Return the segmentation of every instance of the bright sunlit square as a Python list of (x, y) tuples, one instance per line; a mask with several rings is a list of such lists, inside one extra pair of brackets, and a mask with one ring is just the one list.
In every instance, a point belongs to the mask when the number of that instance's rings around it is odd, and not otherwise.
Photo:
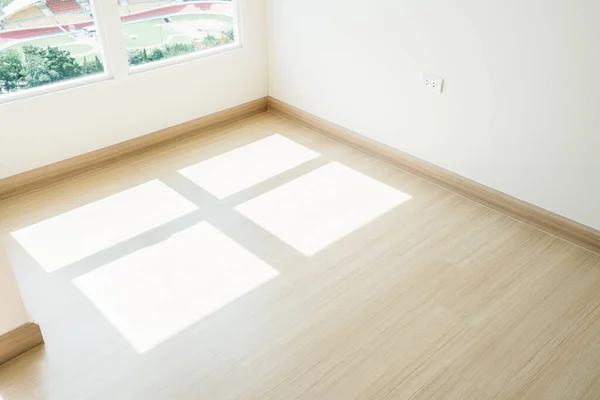
[(154, 180), (132, 188), (11, 233), (17, 241), (47, 272), (52, 272), (71, 264), (163, 224), (194, 211), (198, 208), (162, 182)]
[(221, 199), (257, 184), (319, 156), (319, 154), (278, 134), (276, 134), (222, 154), (210, 159), (180, 170), (181, 174), (218, 198)]
[(208, 223), (202, 222), (172, 236), (163, 242), (141, 250), (75, 279), (74, 283), (102, 313), (115, 328), (128, 340), (138, 353), (144, 353), (202, 319), (277, 276), (278, 272), (253, 254)]
[(310, 256), (322, 250), (357, 229), (411, 198), (406, 194), (334, 161), (299, 178), (236, 207), (238, 211), (265, 229), (278, 237), (305, 255)]

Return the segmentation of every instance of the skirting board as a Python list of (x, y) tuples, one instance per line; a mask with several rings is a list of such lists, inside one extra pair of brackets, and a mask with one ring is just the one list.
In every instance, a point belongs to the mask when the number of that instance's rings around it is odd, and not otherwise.
[(5, 334), (0, 336), (0, 365), (1, 365), (21, 355), (38, 346), (42, 345), (44, 341), (39, 325), (31, 322), (21, 326), (18, 328)]
[(72, 177), (77, 176), (160, 147), (188, 137), (204, 133), (266, 111), (268, 99), (266, 97), (184, 123), (88, 153), (0, 180), (0, 200), (12, 197), (39, 189)]
[(269, 110), (273, 113), (290, 119), (299, 124), (321, 133), (335, 140), (350, 146), (358, 150), (445, 188), (471, 200), (507, 215), (553, 235), (600, 254), (600, 231), (579, 223), (473, 181), (415, 157), (370, 139), (290, 105), (275, 98), (269, 97)]

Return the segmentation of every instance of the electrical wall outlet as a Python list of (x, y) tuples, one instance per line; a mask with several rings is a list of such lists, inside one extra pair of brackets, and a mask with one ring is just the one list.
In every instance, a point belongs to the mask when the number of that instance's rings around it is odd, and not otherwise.
[(443, 84), (444, 80), (441, 78), (433, 75), (427, 74), (425, 74), (423, 78), (423, 83), (426, 89), (433, 92), (437, 93), (441, 93), (442, 92)]

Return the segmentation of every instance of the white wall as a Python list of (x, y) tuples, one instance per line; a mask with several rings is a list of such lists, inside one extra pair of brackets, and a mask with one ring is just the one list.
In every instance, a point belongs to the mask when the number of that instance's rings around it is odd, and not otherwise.
[(0, 105), (0, 179), (9, 176), (114, 144), (266, 96), (268, 91), (266, 45), (265, 8), (264, 0), (240, 0), (242, 5), (243, 48), (210, 57), (197, 59), (193, 61), (60, 92)]
[[(600, 35), (600, 2), (593, 0), (493, 0), (422, 1), (412, 0), (354, 0), (334, 1), (312, 0), (268, 0), (270, 95), (314, 114), (481, 183), (600, 230), (600, 47), (597, 42)], [(424, 71), (445, 77), (445, 92), (442, 96), (425, 91), (420, 85)]]
[(1, 244), (0, 245), (0, 336), (28, 322), (28, 317), (23, 304), (9, 261)]

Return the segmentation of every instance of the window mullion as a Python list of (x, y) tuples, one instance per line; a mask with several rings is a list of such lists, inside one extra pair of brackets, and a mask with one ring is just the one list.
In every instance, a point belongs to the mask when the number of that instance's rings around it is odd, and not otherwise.
[(106, 0), (93, 0), (92, 5), (96, 18), (97, 26), (101, 41), (104, 60), (109, 75), (117, 79), (125, 78), (129, 73), (129, 68), (126, 50), (126, 45), (122, 30), (121, 22), (118, 9), (118, 5), (116, 1)]

